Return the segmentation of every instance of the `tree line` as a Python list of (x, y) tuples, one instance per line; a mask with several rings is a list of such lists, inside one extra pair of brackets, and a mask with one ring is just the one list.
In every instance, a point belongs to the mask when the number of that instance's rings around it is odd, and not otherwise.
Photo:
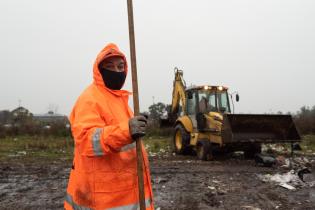
[(315, 104), (312, 108), (305, 106), (301, 107), (299, 111), (297, 113), (293, 114), (293, 118), (298, 130), (302, 135), (311, 134), (315, 134)]
[[(10, 115), (10, 113), (5, 111), (0, 117), (0, 133), (0, 137), (20, 135), (41, 135), (64, 136), (71, 136), (71, 130), (69, 126), (69, 122), (67, 120), (61, 121), (42, 122), (35, 120), (32, 115), (23, 114), (15, 116)], [(164, 136), (172, 135), (172, 129), (160, 128), (160, 119), (167, 117), (170, 110), (170, 105), (165, 104), (160, 102), (154, 104), (149, 107), (148, 112), (145, 113), (149, 115), (149, 123), (148, 134), (151, 135), (166, 135)], [(303, 106), (300, 110), (295, 113), (291, 113), (292, 116), (298, 130), (301, 135), (315, 134), (315, 106), (311, 107)], [(2, 122), (7, 122), (5, 123), (1, 123)]]
[(71, 134), (70, 130), (69, 123), (66, 117), (60, 117), (56, 118), (48, 116), (41, 119), (34, 117), (32, 113), (30, 113), (26, 108), (20, 107), (12, 112), (5, 110), (0, 112), (0, 138), (3, 138), (7, 136), (29, 135), (32, 136), (38, 135), (45, 136), (70, 136)]

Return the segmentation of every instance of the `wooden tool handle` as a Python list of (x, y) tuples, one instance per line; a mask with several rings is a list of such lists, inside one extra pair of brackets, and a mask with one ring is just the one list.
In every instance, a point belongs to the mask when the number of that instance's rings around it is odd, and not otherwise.
[[(128, 14), (129, 31), (130, 51), (131, 60), (132, 80), (133, 97), (134, 109), (134, 113), (135, 115), (139, 115), (139, 97), (138, 90), (137, 71), (136, 58), (135, 39), (134, 30), (133, 11), (133, 7), (132, 0), (127, 0)], [(139, 196), (140, 210), (145, 210), (145, 197), (144, 188), (143, 167), (143, 159), (141, 139), (139, 137), (136, 141), (137, 159), (138, 186)]]

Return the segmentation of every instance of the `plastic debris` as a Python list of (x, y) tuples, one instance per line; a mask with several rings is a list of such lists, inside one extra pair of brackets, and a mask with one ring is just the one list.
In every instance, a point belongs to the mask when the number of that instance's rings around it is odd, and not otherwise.
[(213, 190), (217, 189), (216, 188), (212, 186), (208, 186), (208, 189)]
[(164, 183), (168, 181), (168, 179), (159, 177), (158, 177), (152, 181), (156, 184)]
[(212, 180), (213, 183), (217, 184), (222, 183), (220, 181), (216, 180)]
[(273, 166), (276, 162), (276, 159), (274, 157), (266, 155), (260, 154), (256, 154), (255, 156), (255, 160), (256, 164), (261, 165), (268, 167), (269, 167)]
[(241, 206), (242, 209), (251, 210), (260, 210), (262, 209), (258, 208), (252, 206), (246, 205), (248, 206)]
[(284, 183), (280, 183), (279, 186), (283, 187), (290, 190), (295, 190), (296, 188), (288, 184)]
[(296, 187), (300, 187), (305, 185), (304, 183), (294, 171), (295, 170), (292, 170), (284, 174), (277, 174), (279, 173), (272, 175), (268, 174), (264, 175), (258, 175), (259, 178), (264, 182), (273, 182), (278, 184), (278, 185), (290, 190), (292, 190), (296, 188)]

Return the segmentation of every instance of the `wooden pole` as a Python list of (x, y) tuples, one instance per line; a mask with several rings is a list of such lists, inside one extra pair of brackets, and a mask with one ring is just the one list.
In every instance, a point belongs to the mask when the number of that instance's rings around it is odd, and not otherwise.
[[(127, 0), (128, 14), (129, 31), (130, 51), (131, 60), (132, 80), (133, 97), (134, 107), (134, 113), (135, 115), (139, 115), (139, 96), (138, 92), (137, 71), (136, 58), (135, 39), (134, 30), (133, 11), (133, 7), (132, 0)], [(145, 197), (144, 188), (143, 167), (143, 159), (141, 139), (140, 138), (136, 140), (137, 160), (138, 185), (139, 198), (140, 210), (145, 210)]]

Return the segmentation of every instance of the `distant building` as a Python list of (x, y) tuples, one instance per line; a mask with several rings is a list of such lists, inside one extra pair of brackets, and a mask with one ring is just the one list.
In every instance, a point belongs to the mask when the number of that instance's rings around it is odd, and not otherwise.
[(20, 106), (10, 112), (9, 110), (4, 110), (0, 111), (0, 125), (7, 127), (14, 126), (18, 126), (22, 125), (26, 123), (37, 122), (44, 125), (50, 125), (54, 123), (63, 123), (66, 127), (69, 126), (69, 122), (67, 116), (55, 113), (52, 111), (47, 112), (49, 113), (41, 114), (33, 114), (27, 109), (21, 106)]
[(11, 111), (11, 116), (13, 125), (16, 126), (20, 126), (28, 122), (32, 121), (33, 114), (27, 109), (21, 106), (20, 106), (15, 109)]
[(49, 113), (41, 114), (35, 114), (33, 115), (33, 119), (46, 124), (49, 123), (54, 123), (59, 122), (57, 123), (64, 122), (66, 124), (68, 123), (68, 119), (67, 116), (55, 113), (52, 111), (47, 112)]
[(31, 117), (33, 116), (31, 112), (27, 109), (21, 106), (11, 111), (11, 116), (12, 114), (13, 118), (26, 117)]

